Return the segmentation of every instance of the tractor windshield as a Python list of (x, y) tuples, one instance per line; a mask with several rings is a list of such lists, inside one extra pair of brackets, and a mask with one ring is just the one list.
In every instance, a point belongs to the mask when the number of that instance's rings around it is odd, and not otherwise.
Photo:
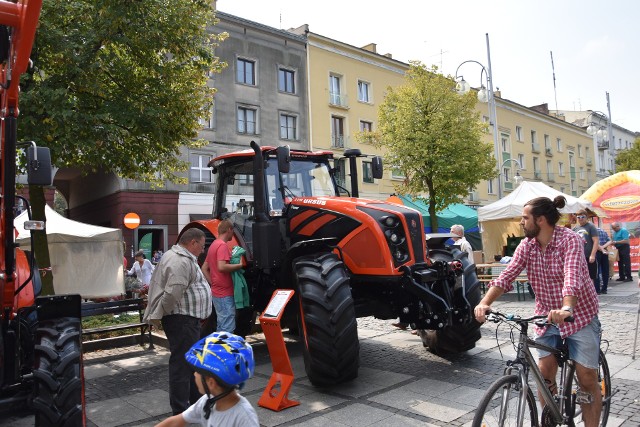
[(277, 215), (282, 209), (284, 205), (284, 200), (291, 199), (295, 197), (306, 197), (335, 196), (336, 192), (330, 172), (328, 163), (324, 160), (320, 161), (316, 159), (304, 159), (292, 158), (289, 172), (281, 174), (278, 171), (277, 159), (272, 158), (267, 161), (266, 177), (267, 197), (269, 198), (270, 210), (273, 215)]

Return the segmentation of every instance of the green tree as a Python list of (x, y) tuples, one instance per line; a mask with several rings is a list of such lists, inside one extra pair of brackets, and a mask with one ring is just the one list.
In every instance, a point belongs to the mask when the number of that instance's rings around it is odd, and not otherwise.
[(616, 171), (620, 172), (630, 170), (640, 170), (640, 138), (636, 138), (631, 148), (618, 151), (615, 161), (616, 165)]
[[(206, 27), (214, 22), (214, 13), (209, 0), (70, 0), (68, 1), (44, 1), (32, 57), (35, 66), (22, 80), (21, 111), (19, 133), (21, 140), (32, 140), (51, 149), (54, 166), (79, 168), (87, 173), (96, 171), (113, 172), (124, 178), (160, 183), (160, 178), (182, 183), (181, 173), (188, 165), (178, 157), (181, 147), (196, 147), (205, 144), (197, 139), (198, 119), (207, 116), (213, 101), (214, 89), (207, 85), (208, 73), (220, 71), (224, 65), (214, 55), (214, 47), (225, 38), (226, 34), (211, 34)], [(44, 220), (44, 206), (34, 205), (34, 217)], [(36, 243), (36, 253), (42, 266), (42, 244)], [(34, 195), (33, 201), (45, 200)]]
[(474, 92), (461, 96), (455, 90), (455, 80), (436, 73), (436, 68), (429, 69), (419, 62), (411, 62), (405, 81), (401, 86), (389, 89), (379, 110), (379, 124), (374, 136), (362, 135), (365, 139), (369, 137), (378, 145), (385, 149), (385, 161), (406, 178), (396, 188), (396, 192), (422, 198), (421, 194), (428, 193), (429, 212), (433, 229), (438, 230), (436, 212), (451, 204), (456, 203), (482, 180), (493, 178), (497, 175), (492, 145), (483, 142), (482, 137), (487, 127), (480, 121), (479, 114), (475, 109), (476, 101)]

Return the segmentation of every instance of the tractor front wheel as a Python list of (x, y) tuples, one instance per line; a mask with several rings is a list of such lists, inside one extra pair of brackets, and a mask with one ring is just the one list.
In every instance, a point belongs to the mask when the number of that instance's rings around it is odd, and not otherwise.
[(35, 368), (33, 372), (35, 383), (33, 405), (36, 412), (36, 426), (51, 426), (72, 427), (84, 425), (84, 416), (83, 409), (84, 397), (82, 367), (81, 340), (81, 333), (80, 319), (71, 317), (57, 319), (40, 322), (36, 332), (35, 359)]
[(359, 363), (359, 345), (354, 303), (351, 293), (350, 284), (343, 262), (332, 252), (318, 256), (307, 256), (295, 259), (293, 269), (295, 273), (300, 307), (300, 330), (303, 341), (305, 368), (310, 382), (317, 386), (330, 386), (357, 378)]

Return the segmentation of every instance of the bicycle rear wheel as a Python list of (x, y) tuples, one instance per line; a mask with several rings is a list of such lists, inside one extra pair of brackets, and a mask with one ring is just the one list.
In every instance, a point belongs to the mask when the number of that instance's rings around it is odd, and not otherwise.
[[(485, 393), (476, 410), (472, 424), (472, 427), (485, 427), (500, 426), (504, 427), (517, 426), (517, 415), (518, 403), (522, 390), (519, 377), (516, 375), (508, 375), (500, 378), (493, 383)], [(525, 410), (523, 426), (538, 427), (538, 418), (537, 409), (533, 393), (529, 387), (525, 402)]]
[[(600, 422), (600, 427), (605, 427), (607, 423), (611, 404), (611, 380), (609, 368), (604, 353), (600, 350), (599, 357), (598, 382), (599, 383), (602, 397), (602, 408)], [(576, 403), (576, 397), (579, 387), (575, 370), (575, 364), (570, 368), (569, 377), (572, 383), (567, 387), (565, 396), (567, 404), (566, 412), (576, 426), (582, 419), (582, 411), (579, 404)]]

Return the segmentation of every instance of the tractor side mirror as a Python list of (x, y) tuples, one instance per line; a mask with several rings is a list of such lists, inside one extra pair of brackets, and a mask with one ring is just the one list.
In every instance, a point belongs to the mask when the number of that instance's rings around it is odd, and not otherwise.
[(279, 173), (289, 173), (290, 169), (291, 158), (290, 151), (290, 146), (280, 146), (276, 149), (278, 168)]
[(383, 165), (382, 158), (379, 156), (374, 156), (372, 159), (372, 174), (373, 178), (378, 179), (382, 179), (383, 175)]
[(39, 185), (48, 186), (52, 184), (52, 169), (50, 151), (48, 147), (38, 147), (30, 146), (27, 150), (27, 181), (29, 185)]

